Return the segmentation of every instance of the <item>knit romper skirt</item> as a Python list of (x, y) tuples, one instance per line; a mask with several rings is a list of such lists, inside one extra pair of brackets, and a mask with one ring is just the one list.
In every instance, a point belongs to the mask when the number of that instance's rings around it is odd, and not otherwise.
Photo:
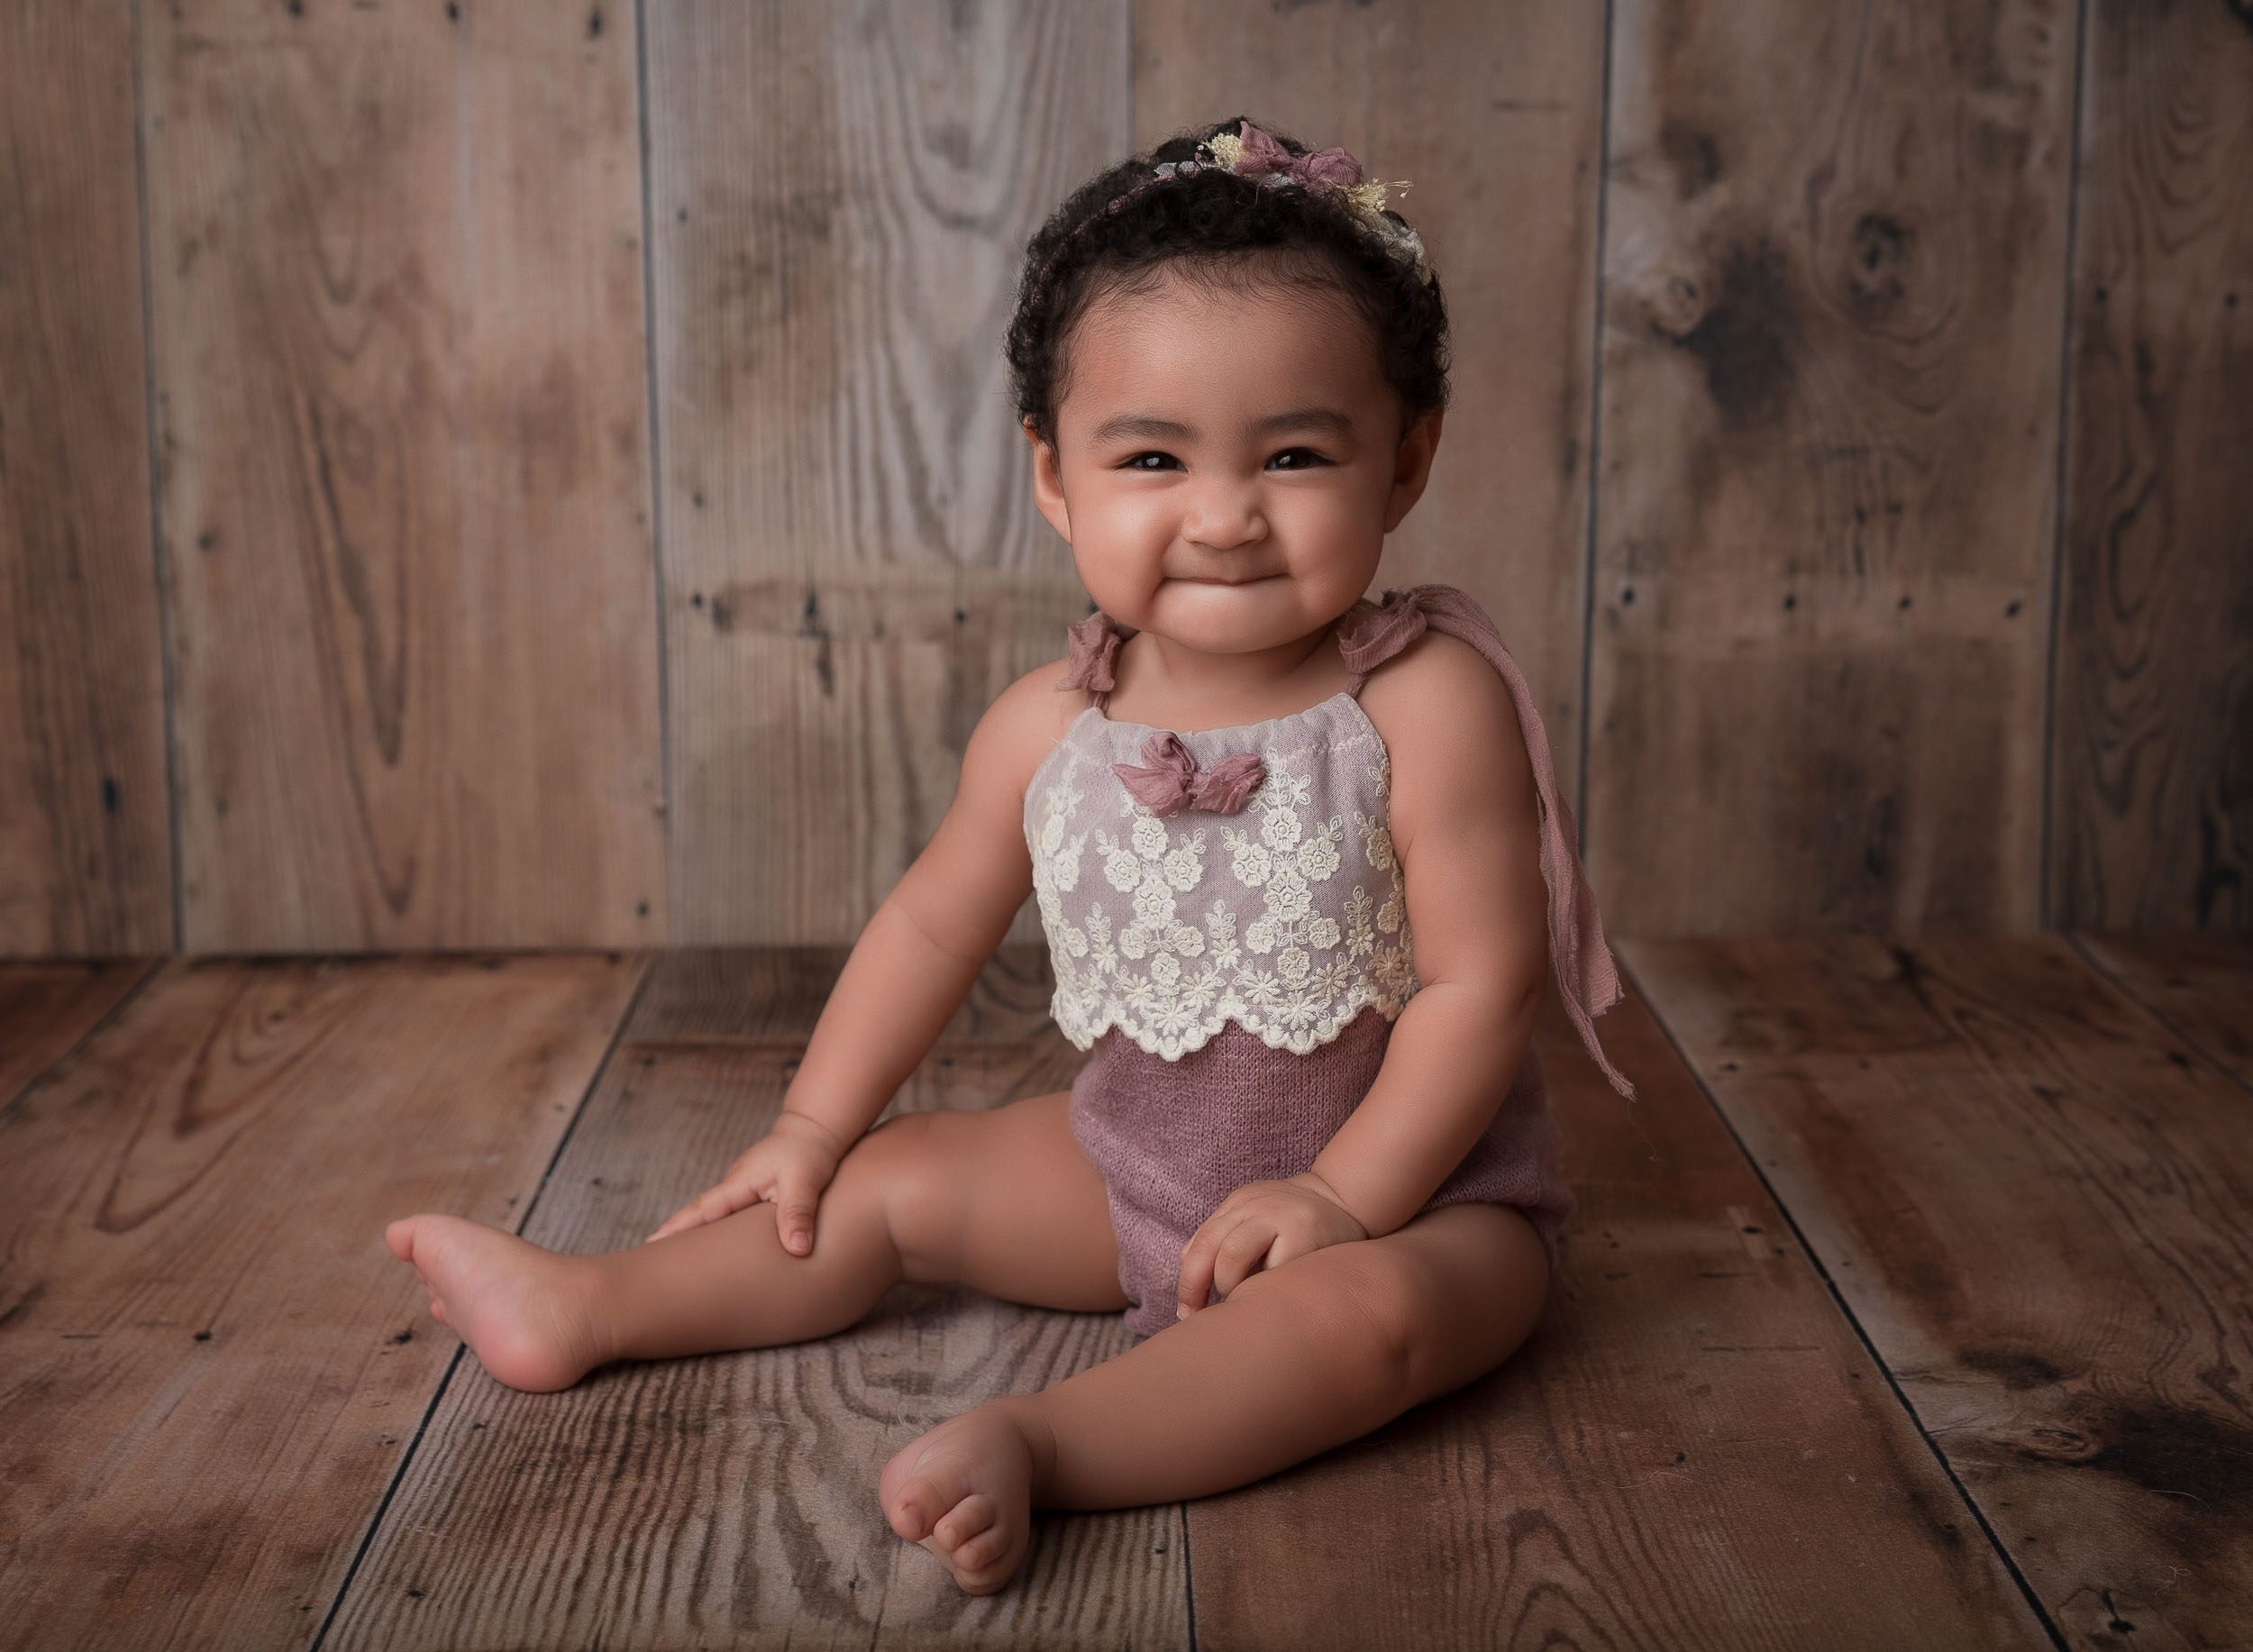
[[(1366, 677), (1428, 627), (1462, 637), (1492, 663), (1513, 696), (1538, 790), (1554, 978), (1585, 1048), (1620, 1094), (1635, 1091), (1605, 1057), (1591, 1023), (1621, 996), (1537, 707), (1522, 676), (1482, 609), (1457, 588), (1427, 583), (1356, 605), (1335, 632), (1351, 687), (1308, 710), (1259, 723), (1181, 734), (1108, 717), (1113, 656), (1130, 630), (1099, 611), (1072, 628), (1064, 686), (1090, 700), (1031, 777), (1024, 815), (1036, 897), (1057, 981), (1051, 1011), (1069, 1040), (1090, 1054), (1070, 1093), (1070, 1127), (1106, 1186), (1130, 1330), (1148, 1336), (1175, 1323), (1180, 1255), (1192, 1236), (1236, 1187), (1304, 1173), (1375, 1082), (1396, 1018), (1418, 988), (1402, 880), (1388, 829), (1389, 753), (1356, 698)], [(1529, 1050), (1487, 1130), (1420, 1209), (1473, 1200), (1514, 1205), (1530, 1218), (1556, 1265), (1559, 1230), (1577, 1203), (1559, 1171), (1558, 1134), (1538, 1054)]]

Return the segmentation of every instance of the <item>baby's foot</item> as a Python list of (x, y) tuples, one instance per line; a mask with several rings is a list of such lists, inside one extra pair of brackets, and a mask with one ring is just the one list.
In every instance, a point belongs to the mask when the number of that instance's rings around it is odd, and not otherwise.
[(880, 1476), (880, 1495), (890, 1527), (902, 1538), (918, 1542), (948, 1564), (959, 1586), (968, 1594), (990, 1594), (1002, 1588), (1021, 1567), (1030, 1548), (1031, 1503), (1037, 1461), (1054, 1453), (1052, 1438), (1038, 1419), (1006, 1401), (990, 1402), (942, 1423), (894, 1455)]
[(602, 1359), (577, 1259), (558, 1255), (497, 1229), (445, 1215), (420, 1215), (389, 1223), (385, 1238), (395, 1254), (411, 1263), (430, 1293), (430, 1311), (435, 1319), (455, 1330), (496, 1380), (518, 1390), (543, 1392), (570, 1387)]

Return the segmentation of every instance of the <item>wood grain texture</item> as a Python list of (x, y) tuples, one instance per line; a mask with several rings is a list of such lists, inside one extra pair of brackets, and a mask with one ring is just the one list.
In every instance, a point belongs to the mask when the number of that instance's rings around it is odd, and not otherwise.
[(1239, 114), (1277, 127), (1314, 149), (1343, 144), (1374, 178), (1410, 182), (1396, 206), (1424, 239), (1449, 312), (1452, 400), (1427, 492), (1389, 543), (1373, 593), (1431, 580), (1468, 590), (1491, 615), (1540, 704), (1564, 794), (1578, 805), (1599, 177), (1602, 120), (1603, 8), (1561, 0), (1528, 0), (1505, 6), (1430, 0), (1374, 7), (1340, 3), (1294, 6), (1280, 20), (1272, 7), (1215, 7), (1185, 0), (1144, 0), (1135, 8), (1135, 147), (1146, 149), (1178, 130)]
[(2245, 5), (2089, 0), (2077, 243), (2073, 284), (2069, 467), (2057, 662), (2049, 923), (2148, 932), (2206, 927), (2253, 934), (2253, 12)]
[[(677, 1046), (691, 1043), (807, 1043), (850, 955), (850, 947), (670, 948), (639, 1000), (625, 1038)], [(1054, 985), (1045, 947), (1005, 943), (980, 972), (971, 991), (947, 1021), (943, 1036), (970, 1043), (990, 1040), (1010, 1045), (1054, 1030), (1048, 1018)]]
[(650, 524), (635, 52), (631, 11), (516, 3), (364, 8), (227, 3), (142, 7), (160, 516), (173, 573), (186, 952), (634, 944), (666, 935), (653, 550)]
[[(324, 1647), (485, 1648), (600, 1644), (643, 1647), (935, 1645), (971, 1641), (1041, 1646), (1187, 1644), (1187, 1580), (1178, 1505), (1041, 1520), (1027, 1571), (1000, 1596), (965, 1598), (934, 1557), (890, 1531), (876, 1499), (877, 1474), (891, 1455), (923, 1430), (996, 1394), (1038, 1389), (1126, 1348), (1123, 1315), (1044, 1312), (962, 1291), (902, 1283), (857, 1327), (828, 1338), (739, 1354), (605, 1368), (565, 1393), (530, 1396), (500, 1387), (467, 1358), (451, 1380)], [(749, 1012), (769, 1036), (729, 1036), (708, 1008), (723, 995), (754, 1003), (768, 958), (710, 955), (685, 966), (667, 954), (531, 1218), (526, 1237), (576, 1253), (631, 1246), (771, 1125), (811, 1020)], [(995, 996), (982, 977), (964, 1011), (979, 1023), (966, 1037), (951, 1028), (885, 1112), (983, 1108), (1067, 1087), (1081, 1059), (1006, 980)]]
[(1607, 1050), (1637, 1082), (1638, 1100), (1626, 1102), (1592, 1070), (1554, 992), (1544, 999), (1536, 1036), (1564, 1127), (1565, 1177), (1579, 1196), (1545, 1324), (1503, 1368), (1309, 1465), (1186, 1509), (1199, 1646), (1641, 1646), (1679, 1647), (2043, 1647), (2041, 1627), (1754, 1174), (1640, 999), (1632, 995), (1601, 1021)]
[[(670, 822), (676, 943), (850, 943), (939, 824), (975, 721), (1015, 676), (1064, 654), (1063, 626), (1090, 611), (1068, 551), (1034, 508), (1026, 443), (1015, 427), (1001, 351), (1024, 242), (1056, 200), (1123, 147), (1126, 131), (1126, 7), (1118, 2), (932, 7), (702, 0), (648, 9), (650, 170), (672, 781)], [(1036, 936), (1029, 901), (1012, 936)]]
[(1620, 949), (1638, 982), (1774, 1189), (1950, 1466), (2072, 1647), (2219, 1647), (2253, 1640), (2253, 1151), (2243, 1088), (2191, 1051), (2055, 936), (2011, 939), (1634, 942)]
[(2174, 1033), (2249, 1089), (2253, 1089), (2253, 937), (2216, 934), (2150, 935), (2112, 933), (2074, 935), (2071, 942), (2124, 991), (2148, 1009)]
[(506, 1224), (534, 1191), (643, 970), (640, 959), (555, 954), (518, 958), (172, 963), (59, 1075), (0, 1117), (0, 1618), (11, 1644), (26, 1646), (303, 1645), (320, 1620), (451, 1357), (450, 1342), (415, 1330), (424, 1293), (382, 1243), (386, 1220), (424, 1208), (455, 1209)]
[(162, 648), (150, 523), (149, 450), (134, 123), (132, 9), (26, 0), (0, 8), (0, 956), (48, 957), (168, 953), (175, 946)]
[(1585, 860), (1617, 932), (1654, 935), (2033, 929), (2039, 922), (2044, 706), (2075, 37), (2070, 0), (2008, 0), (1985, 7), (1628, 0), (1615, 10)]
[(684, 0), (661, 6), (283, 5), (242, 0), (92, 8), (21, 0), (0, 24), (0, 244), (23, 249), (0, 280), (0, 957), (442, 946), (848, 943), (941, 818), (977, 716), (1087, 608), (1067, 551), (1034, 511), (999, 348), (1025, 236), (1091, 169), (1188, 122), (1248, 112), (1407, 179), (1454, 313), (1456, 406), (1433, 479), (1380, 583), (1445, 579), (1477, 594), (1532, 680), (1618, 934), (2246, 929), (2253, 811), (2253, 479), (2246, 315), (2253, 306), (2253, 32), (2241, 5), (2006, 0), (1987, 7), (1432, 1), (1215, 10), (1164, 0), (935, 7)]
[(78, 963), (0, 963), (0, 1111), (5, 1111), (24, 1089), (47, 1073), (141, 985), (157, 966), (156, 959), (135, 959)]

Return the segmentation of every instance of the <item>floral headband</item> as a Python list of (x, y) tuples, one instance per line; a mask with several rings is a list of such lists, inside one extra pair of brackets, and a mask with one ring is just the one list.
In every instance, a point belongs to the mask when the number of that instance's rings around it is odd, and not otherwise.
[(1388, 189), (1409, 189), (1409, 182), (1365, 179), (1359, 161), (1341, 146), (1295, 157), (1273, 136), (1245, 120), (1236, 133), (1217, 135), (1199, 145), (1201, 157), (1157, 164), (1152, 175), (1106, 205), (1105, 213), (1116, 213), (1128, 201), (1160, 181), (1210, 170), (1228, 171), (1268, 187), (1304, 187), (1336, 198), (1396, 256), (1411, 263), (1419, 279), (1428, 283), (1433, 276), (1418, 232), (1384, 215)]

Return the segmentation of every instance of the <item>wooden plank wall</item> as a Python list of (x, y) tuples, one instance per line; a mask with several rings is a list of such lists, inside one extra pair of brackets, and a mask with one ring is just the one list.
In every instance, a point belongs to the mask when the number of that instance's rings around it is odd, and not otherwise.
[(162, 646), (151, 563), (141, 234), (136, 181), (132, 20), (123, 8), (51, 4), (0, 9), (0, 954), (78, 955), (164, 954), (174, 947)]
[[(1011, 680), (1061, 653), (1062, 628), (1089, 610), (1068, 552), (1035, 509), (1000, 354), (1022, 247), (1054, 202), (1127, 142), (1126, 13), (1119, 6), (834, 7), (697, 0), (648, 7), (650, 157), (670, 727), (674, 943), (851, 941), (939, 824), (975, 721)], [(1015, 938), (1038, 935), (1028, 906)]]
[(2253, 928), (2248, 857), (2253, 853), (2253, 469), (2245, 462), (2253, 424), (2253, 8), (2171, 3), (2093, 6), (2084, 55), (2080, 229), (2072, 296), (2070, 442), (2065, 472), (2066, 529), (2057, 645), (2050, 910), (2070, 923), (2130, 930)]
[(2042, 730), (2072, 123), (2073, 9), (2061, 2), (1992, 8), (1778, 6), (1624, 5), (1616, 23), (1591, 713), (1605, 758), (1590, 774), (1586, 850), (1592, 883), (1648, 933), (1710, 932), (1724, 917), (1747, 933), (2039, 927)]
[(938, 822), (975, 718), (1086, 607), (1065, 550), (1034, 513), (999, 347), (1022, 240), (1078, 178), (1190, 121), (1244, 113), (1406, 179), (1455, 313), (1456, 397), (1433, 488), (1391, 548), (1381, 584), (1460, 583), (1493, 612), (1538, 693), (1615, 934), (2253, 926), (2253, 557), (2247, 294), (2253, 293), (2253, 27), (2224, 0), (2020, 0), (1975, 10), (1916, 0), (1809, 9), (1774, 0), (1313, 3), (1288, 14), (1145, 0), (982, 5), (185, 0), (94, 7), (23, 0), (0, 24), (0, 955), (849, 941)]
[(230, 2), (141, 9), (159, 520), (170, 598), (181, 940), (187, 952), (632, 943), (664, 933), (666, 897), (647, 443), (635, 47), (630, 26), (534, 5), (360, 8)]

